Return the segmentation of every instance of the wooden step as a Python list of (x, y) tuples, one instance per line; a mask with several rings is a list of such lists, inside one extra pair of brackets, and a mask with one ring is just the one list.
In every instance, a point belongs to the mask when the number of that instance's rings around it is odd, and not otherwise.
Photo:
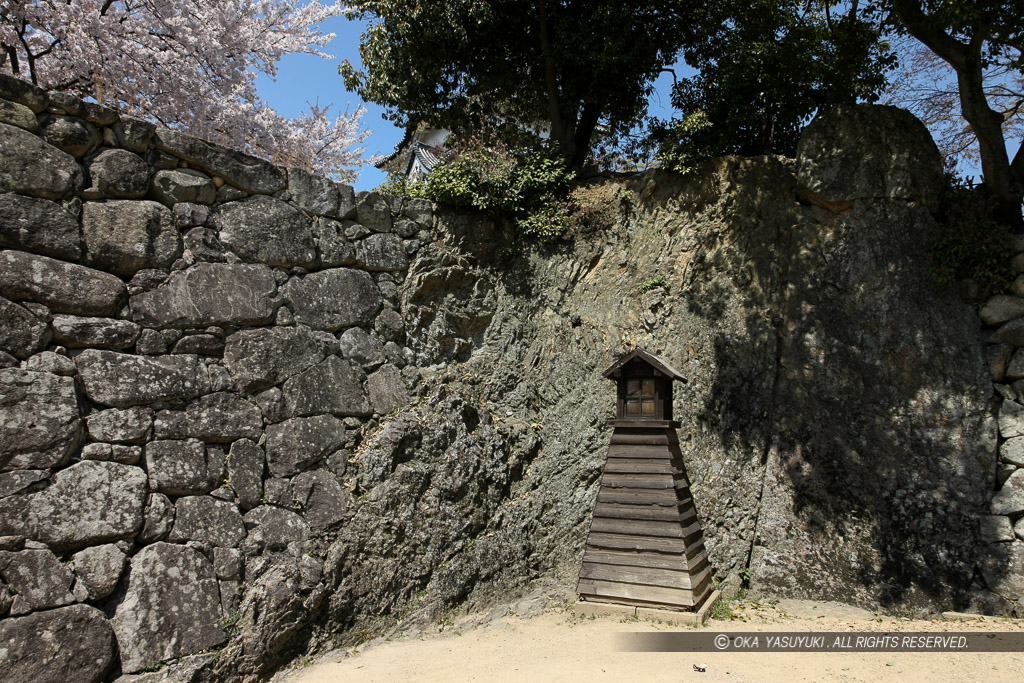
[(693, 507), (688, 505), (680, 505), (676, 506), (649, 504), (635, 505), (599, 502), (595, 506), (593, 516), (606, 518), (680, 522), (685, 525), (690, 523), (691, 519), (697, 516)]
[(688, 542), (682, 538), (653, 537), (634, 534), (620, 534), (601, 532), (596, 532), (592, 530), (587, 539), (587, 549), (649, 551), (675, 554), (685, 556), (688, 562), (692, 562), (705, 551), (702, 537), (695, 541)]
[[(580, 578), (615, 582), (620, 583), (630, 583), (671, 588), (687, 589), (692, 591), (691, 580), (691, 574), (687, 571), (638, 567), (584, 563), (580, 573)], [(698, 577), (698, 584), (704, 577)]]
[(613, 503), (639, 505), (653, 505), (677, 507), (684, 504), (690, 500), (688, 492), (677, 489), (641, 489), (629, 487), (614, 488), (610, 487), (603, 487), (599, 490), (597, 499), (599, 503)]
[(678, 465), (682, 463), (674, 463), (671, 459), (631, 458), (615, 458), (609, 457), (606, 462), (604, 473), (652, 474), (664, 474), (685, 476), (685, 471)]
[(578, 583), (577, 590), (584, 597), (590, 595), (598, 597), (627, 599), (655, 604), (662, 604), (692, 608), (695, 603), (693, 593), (690, 589), (667, 588), (658, 586), (646, 586), (642, 585), (581, 578)]
[(668, 446), (676, 441), (670, 441), (669, 435), (664, 432), (660, 433), (641, 432), (643, 433), (623, 433), (617, 429), (611, 436), (610, 444), (615, 445), (637, 445), (660, 446)]
[(700, 525), (695, 520), (690, 525), (685, 527), (678, 521), (625, 520), (599, 517), (595, 516), (592, 521), (591, 532), (596, 532), (684, 539), (691, 540), (701, 535)]
[(608, 458), (619, 457), (630, 457), (653, 458), (674, 457), (682, 460), (682, 455), (678, 447), (643, 445), (624, 445), (612, 443), (609, 447), (607, 452)]
[(602, 477), (600, 485), (602, 489), (606, 487), (617, 488), (662, 489), (688, 489), (688, 483), (682, 476), (670, 474), (631, 474), (605, 473)]

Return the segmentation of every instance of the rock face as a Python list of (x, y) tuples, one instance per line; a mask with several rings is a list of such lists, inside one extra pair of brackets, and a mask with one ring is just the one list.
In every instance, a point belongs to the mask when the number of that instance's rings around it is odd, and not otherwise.
[(219, 594), (212, 564), (192, 548), (163, 543), (157, 543), (143, 549), (133, 557), (129, 574), (126, 597), (118, 607), (111, 622), (120, 648), (122, 670), (126, 673), (137, 672), (166, 660), (194, 653), (223, 643), (226, 637), (220, 626)]

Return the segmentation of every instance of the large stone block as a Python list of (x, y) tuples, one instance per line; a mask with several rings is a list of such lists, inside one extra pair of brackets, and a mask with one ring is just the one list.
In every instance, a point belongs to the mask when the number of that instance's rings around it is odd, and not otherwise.
[(12, 194), (0, 194), (0, 246), (27, 251), (70, 261), (78, 261), (82, 254), (80, 230), (77, 218), (53, 201)]
[(374, 192), (361, 192), (356, 195), (356, 205), (357, 221), (364, 226), (375, 232), (391, 232), (392, 226), (391, 208), (384, 197)]
[(0, 192), (10, 192), (27, 196), (51, 199), (62, 199), (80, 192), (83, 186), (83, 170), (73, 156), (51, 146), (35, 135), (20, 128), (0, 123)]
[(329, 356), (327, 359), (286, 381), (282, 387), (282, 391), (287, 415), (303, 417), (315, 415), (330, 414), (342, 416), (368, 416), (372, 411), (359, 377), (350, 363), (336, 356)]
[(282, 200), (265, 196), (256, 196), (223, 204), (218, 209), (215, 220), (220, 232), (220, 240), (244, 261), (264, 263), (276, 266), (299, 266), (308, 268), (317, 265), (317, 255), (311, 227), (312, 220), (304, 213)]
[(41, 113), (46, 110), (49, 104), (49, 96), (46, 90), (28, 81), (6, 74), (0, 74), (0, 98), (19, 103), (29, 108), (36, 114)]
[(153, 197), (166, 206), (170, 207), (179, 202), (186, 202), (207, 205), (213, 203), (216, 197), (216, 189), (211, 178), (203, 173), (189, 169), (165, 169), (157, 172), (153, 178), (151, 191)]
[(61, 345), (73, 348), (87, 347), (118, 350), (127, 348), (136, 343), (142, 328), (137, 324), (129, 321), (107, 318), (88, 317), (65, 315), (55, 315), (51, 323), (54, 333), (54, 340)]
[(154, 426), (154, 435), (156, 439), (183, 438), (193, 437), (208, 442), (231, 442), (241, 438), (258, 440), (262, 434), (263, 421), (262, 414), (258, 406), (235, 394), (224, 392), (220, 392), (204, 396), (192, 402), (182, 411), (163, 411), (157, 414)]
[(273, 318), (275, 307), (271, 298), (276, 292), (276, 283), (271, 269), (265, 265), (200, 263), (170, 277), (169, 281), (159, 288), (133, 296), (130, 303), (133, 320), (148, 327), (199, 326), (222, 324), (249, 325), (265, 324)]
[(206, 493), (216, 488), (219, 483), (219, 473), (216, 467), (211, 468), (203, 443), (195, 439), (183, 440), (161, 440), (148, 442), (144, 448), (145, 459), (149, 480), (149, 485), (152, 490), (172, 495), (194, 495)]
[(25, 130), (34, 134), (38, 134), (39, 130), (38, 120), (34, 112), (29, 108), (21, 104), (0, 99), (0, 123), (8, 124)]
[(0, 251), (0, 294), (14, 301), (30, 301), (44, 304), (56, 313), (69, 313), (81, 315), (115, 316), (127, 294), (125, 284), (118, 277), (83, 266), (64, 262), (47, 257), (16, 251)]
[(137, 467), (111, 462), (82, 461), (54, 474), (49, 487), (35, 492), (0, 499), (0, 535), (20, 535), (45, 543), (56, 552), (71, 551), (86, 547), (133, 537), (142, 527), (147, 480), (145, 471)]
[(75, 116), (65, 116), (45, 115), (40, 122), (43, 139), (52, 146), (67, 153), (76, 158), (81, 158), (96, 149), (103, 139), (100, 132), (92, 125), (86, 121)]
[(303, 544), (308, 541), (310, 534), (310, 527), (301, 516), (292, 511), (269, 505), (262, 505), (245, 513), (244, 520), (248, 533), (245, 545), (259, 552), (266, 550), (275, 551), (285, 550), (289, 544)]
[(370, 324), (381, 306), (382, 299), (380, 291), (369, 274), (364, 271), (346, 268), (336, 268), (290, 279), (283, 289), (291, 303), (296, 321), (314, 328), (335, 331), (349, 326)]
[(265, 329), (243, 330), (229, 336), (225, 344), (224, 362), (241, 391), (253, 393), (277, 384), (321, 361), (337, 343), (330, 335), (312, 331), (303, 324), (294, 327)]
[(187, 496), (178, 499), (175, 504), (175, 520), (173, 528), (168, 538), (170, 542), (182, 543), (190, 541), (196, 541), (230, 549), (236, 547), (245, 539), (246, 533), (242, 516), (234, 504), (208, 496)]
[(212, 565), (206, 558), (191, 548), (163, 543), (157, 543), (142, 549), (132, 559), (125, 598), (117, 607), (111, 623), (116, 634), (120, 651), (122, 670), (126, 673), (134, 673), (164, 661), (192, 654), (223, 643), (226, 637), (221, 627), (219, 592)]
[(101, 152), (88, 163), (89, 173), (93, 187), (99, 190), (104, 196), (119, 199), (138, 199), (144, 197), (149, 189), (150, 171), (148, 164), (138, 155), (123, 149), (108, 149)]
[(0, 350), (8, 353), (20, 359), (24, 359), (45, 349), (51, 337), (51, 333), (48, 326), (25, 308), (0, 296)]
[(104, 680), (114, 664), (114, 632), (102, 611), (85, 605), (73, 605), (16, 619), (0, 620), (0, 670), (8, 683), (97, 683)]
[(167, 208), (156, 202), (146, 201), (113, 200), (104, 202), (88, 202), (83, 205), (82, 218), (82, 227), (86, 248), (87, 263), (129, 279), (140, 269), (169, 267), (181, 254), (181, 238), (174, 224), (173, 216)]
[(206, 142), (182, 132), (170, 130), (160, 130), (156, 137), (155, 146), (190, 162), (190, 164), (208, 173), (222, 176), (230, 183), (243, 190), (256, 194), (271, 194), (286, 187), (285, 172), (266, 161), (213, 143)]
[(16, 616), (36, 611), (73, 604), (77, 600), (72, 592), (74, 577), (50, 550), (24, 550), (20, 552), (10, 552), (0, 551), (0, 579), (13, 590), (15, 596), (10, 612)]
[(195, 355), (181, 355), (154, 357), (133, 355), (107, 351), (90, 349), (83, 352), (75, 358), (75, 363), (82, 378), (86, 394), (93, 402), (112, 407), (124, 407), (151, 403), (156, 401), (193, 398), (209, 392), (210, 382), (205, 368)]
[(895, 107), (871, 105), (843, 105), (815, 118), (804, 130), (797, 148), (798, 186), (803, 197), (831, 208), (842, 208), (843, 203), (859, 199), (880, 198), (921, 201), (936, 201), (943, 181), (941, 159), (937, 148), (925, 126), (909, 112)]
[(9, 368), (0, 370), (0, 471), (19, 469), (43, 469), (56, 467), (66, 462), (83, 440), (84, 432), (74, 379), (49, 373)]
[(273, 476), (286, 477), (294, 475), (315, 464), (341, 447), (346, 443), (345, 427), (342, 421), (330, 415), (308, 418), (294, 418), (267, 428), (266, 456), (268, 469)]
[(302, 209), (310, 213), (320, 216), (337, 216), (339, 204), (339, 192), (336, 184), (327, 178), (315, 175), (301, 169), (288, 168), (288, 189), (293, 201)]
[(391, 233), (376, 233), (368, 236), (358, 243), (356, 264), (371, 271), (394, 271), (407, 269), (409, 263), (404, 244), (400, 237)]

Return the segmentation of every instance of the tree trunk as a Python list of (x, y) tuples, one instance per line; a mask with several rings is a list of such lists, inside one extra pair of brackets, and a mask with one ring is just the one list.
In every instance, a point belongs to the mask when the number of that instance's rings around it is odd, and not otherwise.
[(978, 26), (970, 42), (964, 45), (931, 23), (916, 0), (893, 0), (893, 9), (909, 33), (952, 66), (957, 75), (960, 102), (963, 117), (970, 125), (979, 142), (982, 171), (986, 189), (996, 202), (995, 220), (1015, 231), (1024, 230), (1024, 219), (1021, 214), (1021, 205), (1024, 200), (1024, 162), (1019, 151), (1012, 167), (1007, 152), (1002, 128), (1003, 116), (989, 107), (984, 88), (981, 54), (987, 36)]
[(592, 103), (584, 102), (573, 141), (574, 150), (568, 161), (571, 167), (578, 170), (583, 168), (590, 150), (592, 140), (600, 115), (600, 108)]
[(547, 93), (550, 124), (550, 137), (558, 143), (563, 157), (570, 164), (576, 153), (573, 136), (567, 129), (561, 114), (556, 74), (549, 33), (549, 24), (545, 0), (539, 0), (537, 4), (539, 24), (539, 36), (544, 64), (545, 84)]

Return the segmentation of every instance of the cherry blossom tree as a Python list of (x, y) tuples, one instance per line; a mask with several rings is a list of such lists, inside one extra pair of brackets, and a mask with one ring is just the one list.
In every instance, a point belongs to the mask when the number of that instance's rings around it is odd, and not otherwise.
[(327, 106), (311, 105), (308, 113), (293, 119), (284, 118), (259, 98), (254, 84), (259, 73), (276, 77), (276, 64), (284, 54), (303, 53), (328, 58), (321, 49), (335, 36), (319, 32), (317, 26), (326, 19), (344, 14), (340, 2), (328, 4), (315, 0), (0, 0), (0, 69), (52, 91), (69, 92), (207, 139), (275, 161), (351, 181), (363, 162), (360, 144), (370, 133), (359, 130), (364, 107), (330, 118)]

